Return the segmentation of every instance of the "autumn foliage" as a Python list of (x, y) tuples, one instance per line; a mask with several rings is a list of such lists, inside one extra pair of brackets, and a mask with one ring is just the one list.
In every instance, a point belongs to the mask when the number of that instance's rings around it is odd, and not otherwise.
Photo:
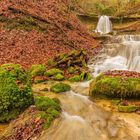
[(13, 63), (18, 63), (25, 67), (27, 67), (33, 64), (37, 64), (41, 63), (43, 64), (47, 64), (49, 58), (51, 58), (61, 53), (67, 53), (73, 50), (77, 50), (84, 49), (88, 51), (91, 55), (91, 51), (94, 46), (97, 46), (97, 44), (91, 35), (87, 31), (86, 29), (81, 23), (78, 19), (71, 11), (71, 7), (68, 6), (68, 2), (65, 0), (7, 0), (2, 0), (0, 3), (0, 64), (12, 62)]

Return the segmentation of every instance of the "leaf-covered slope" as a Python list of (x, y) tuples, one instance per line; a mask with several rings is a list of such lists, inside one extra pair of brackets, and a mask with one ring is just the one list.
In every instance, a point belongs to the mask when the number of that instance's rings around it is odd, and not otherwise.
[(43, 63), (47, 64), (48, 59), (59, 54), (59, 53), (68, 52), (74, 49), (79, 49), (83, 48), (90, 52), (92, 47), (97, 45), (93, 38), (86, 30), (86, 29), (77, 18), (77, 17), (70, 12), (70, 8), (65, 3), (68, 1), (60, 0), (2, 0), (0, 3), (0, 64), (10, 62), (19, 63), (25, 67), (35, 63)]

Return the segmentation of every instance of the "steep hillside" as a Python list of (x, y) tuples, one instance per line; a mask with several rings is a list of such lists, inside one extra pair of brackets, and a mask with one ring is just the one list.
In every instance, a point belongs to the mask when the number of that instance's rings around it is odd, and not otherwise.
[(69, 52), (73, 50), (84, 49), (90, 52), (93, 47), (97, 45), (92, 36), (88, 33), (86, 29), (77, 18), (77, 17), (70, 12), (70, 7), (67, 6), (67, 1), (65, 0), (6, 0), (1, 0), (0, 3), (0, 64), (12, 62), (16, 63), (20, 63), (22, 66), (27, 67), (32, 64), (39, 63), (43, 63), (47, 64), (48, 59), (61, 53), (65, 52)]

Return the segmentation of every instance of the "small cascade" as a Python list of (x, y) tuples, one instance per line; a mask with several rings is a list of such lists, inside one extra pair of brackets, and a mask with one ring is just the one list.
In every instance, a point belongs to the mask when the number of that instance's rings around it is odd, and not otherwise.
[(107, 34), (111, 32), (112, 30), (112, 24), (108, 16), (104, 15), (105, 16), (101, 16), (99, 19), (96, 30), (94, 31), (101, 34)]
[(124, 36), (123, 39), (123, 46), (124, 44), (123, 51), (121, 53), (123, 57), (125, 57), (127, 59), (126, 64), (128, 69), (134, 71), (140, 72), (140, 36)]
[(110, 70), (128, 70), (133, 71), (140, 72), (140, 35), (126, 35), (122, 36), (123, 35), (116, 37), (112, 37), (111, 39), (112, 43), (111, 44), (109, 43), (105, 44), (105, 46), (102, 51), (104, 52), (100, 55), (99, 55), (97, 59), (99, 59), (99, 60), (88, 67), (92, 70), (93, 74), (95, 77), (102, 72), (104, 72)]

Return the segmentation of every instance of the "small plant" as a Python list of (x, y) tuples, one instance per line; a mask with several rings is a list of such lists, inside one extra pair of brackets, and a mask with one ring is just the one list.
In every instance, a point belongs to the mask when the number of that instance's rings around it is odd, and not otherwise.
[(58, 83), (56, 84), (51, 87), (51, 91), (57, 93), (65, 92), (70, 90), (72, 88), (67, 84), (62, 83)]

